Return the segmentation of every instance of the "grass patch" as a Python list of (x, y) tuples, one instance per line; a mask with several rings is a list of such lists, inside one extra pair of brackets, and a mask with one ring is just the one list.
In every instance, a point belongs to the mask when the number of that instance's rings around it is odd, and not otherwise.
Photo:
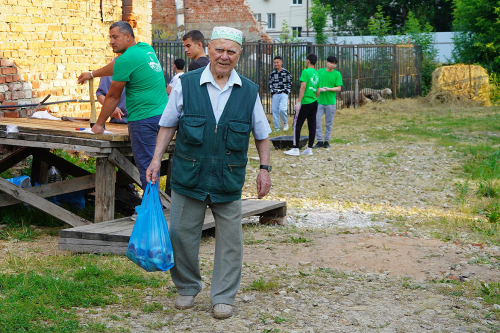
[(23, 224), (19, 227), (13, 226), (2, 229), (0, 229), (0, 240), (5, 240), (16, 239), (20, 241), (32, 241), (42, 234), (34, 229)]
[(265, 281), (262, 276), (259, 280), (254, 280), (249, 288), (250, 290), (267, 291), (271, 290), (275, 290), (277, 289), (279, 285), (277, 281)]
[[(105, 324), (92, 322), (82, 324), (76, 311), (80, 308), (89, 308), (102, 307), (123, 302), (129, 307), (134, 303), (130, 300), (139, 295), (141, 298), (139, 304), (146, 311), (159, 309), (158, 303), (144, 305), (143, 298), (148, 294), (145, 290), (158, 290), (166, 288), (169, 284), (169, 274), (146, 274), (123, 257), (86, 255), (76, 256), (69, 255), (65, 256), (53, 256), (36, 260), (12, 256), (6, 261), (2, 263), (1, 271), (7, 271), (12, 273), (0, 274), (0, 296), (2, 300), (0, 304), (0, 332), (77, 332), (81, 331), (102, 332), (108, 332)], [(124, 295), (121, 299), (118, 293)]]

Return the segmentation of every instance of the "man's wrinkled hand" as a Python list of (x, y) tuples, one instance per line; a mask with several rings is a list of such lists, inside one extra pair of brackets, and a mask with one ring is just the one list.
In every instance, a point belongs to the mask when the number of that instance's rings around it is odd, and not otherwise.
[(265, 196), (269, 193), (271, 186), (272, 185), (269, 171), (265, 170), (266, 169), (261, 169), (257, 177), (257, 189), (258, 197), (261, 198)]
[(77, 80), (78, 85), (79, 84), (84, 84), (86, 80), (87, 81), (93, 78), (92, 77), (90, 73), (91, 72), (83, 72), (85, 73), (81, 73)]
[(147, 170), (146, 171), (146, 180), (149, 184), (150, 180), (154, 185), (159, 179), (158, 174), (160, 170), (161, 164), (162, 163), (154, 160), (152, 160)]
[(122, 120), (122, 117), (124, 114), (120, 108), (116, 107), (114, 111), (111, 116), (116, 119)]
[(99, 124), (95, 123), (91, 130), (96, 134), (103, 134), (104, 132), (104, 127)]

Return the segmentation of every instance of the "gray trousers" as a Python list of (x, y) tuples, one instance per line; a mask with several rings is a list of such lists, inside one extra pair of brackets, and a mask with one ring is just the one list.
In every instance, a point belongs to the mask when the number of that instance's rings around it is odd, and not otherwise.
[(241, 280), (243, 249), (243, 240), (241, 220), (242, 216), (241, 200), (223, 203), (212, 203), (209, 199), (201, 201), (179, 194), (172, 190), (170, 220), (170, 236), (173, 248), (175, 264), (170, 271), (172, 279), (177, 288), (178, 295), (195, 296), (202, 290), (202, 282), (199, 264), (199, 250), (202, 231), (207, 205), (211, 208), (215, 221), (215, 253), (210, 295), (212, 305), (219, 304), (226, 304), (233, 305)]
[[(318, 105), (316, 117), (316, 140), (318, 141), (329, 141), (331, 137), (332, 130), (334, 119), (335, 109), (335, 105)], [(323, 140), (322, 129), (322, 121), (323, 113), (325, 116), (325, 135)]]

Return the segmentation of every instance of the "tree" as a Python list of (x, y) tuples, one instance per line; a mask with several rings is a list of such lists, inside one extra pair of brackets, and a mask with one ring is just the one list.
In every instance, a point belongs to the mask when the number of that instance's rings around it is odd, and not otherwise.
[(377, 14), (377, 7), (381, 6), (383, 11), (390, 19), (392, 23), (391, 34), (401, 33), (408, 18), (410, 10), (422, 25), (428, 22), (434, 27), (436, 31), (451, 31), (453, 18), (452, 15), (451, 1), (447, 0), (395, 0), (391, 1), (375, 0), (370, 1), (352, 0), (319, 0), (325, 5), (330, 5), (330, 12), (333, 22), (333, 31), (338, 35), (352, 34), (353, 35), (365, 35), (369, 34), (369, 19)]
[(326, 4), (326, 5), (322, 4), (320, 0), (313, 0), (311, 4), (310, 15), (311, 15), (308, 21), (308, 28), (312, 27), (315, 32), (315, 40), (316, 44), (324, 44), (327, 42), (328, 38), (324, 30), (327, 26), (328, 12), (330, 12), (330, 5)]
[(298, 43), (302, 41), (298, 38), (298, 31), (295, 30), (291, 31), (290, 27), (285, 19), (284, 21), (283, 19), (282, 28), (282, 32), (277, 39), (278, 44), (279, 43)]
[(382, 6), (377, 6), (377, 11), (374, 16), (369, 19), (368, 28), (370, 34), (377, 37), (379, 43), (384, 44), (386, 43), (386, 37), (391, 30), (391, 20), (389, 16), (385, 16), (382, 10)]
[(496, 0), (454, 0), (453, 5), (454, 27), (457, 32), (454, 37), (455, 47), (453, 53), (454, 59), (458, 62), (469, 63), (467, 62), (479, 63), (491, 71), (496, 72), (500, 71), (500, 36), (498, 32), (500, 28), (500, 3)]

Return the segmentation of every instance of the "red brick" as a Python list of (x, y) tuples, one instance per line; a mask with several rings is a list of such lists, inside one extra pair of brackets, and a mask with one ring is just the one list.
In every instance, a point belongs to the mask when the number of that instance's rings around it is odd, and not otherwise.
[(2, 102), (6, 99), (5, 98), (4, 94), (0, 94), (0, 102)]
[(21, 76), (16, 74), (17, 75), (13, 75), (13, 82), (20, 81), (21, 81)]
[(2, 74), (17, 74), (17, 68), (9, 67), (5, 67), (7, 68), (2, 68), (1, 71)]
[(6, 78), (4, 77), (0, 77), (0, 84), (5, 83), (6, 82)]
[(9, 59), (2, 59), (0, 62), (0, 64), (2, 67), (11, 66), (15, 66), (14, 61)]
[(13, 82), (13, 75), (9, 75), (5, 76), (5, 82), (8, 83)]
[(5, 118), (19, 118), (19, 112), (17, 111), (5, 111), (4, 114)]

